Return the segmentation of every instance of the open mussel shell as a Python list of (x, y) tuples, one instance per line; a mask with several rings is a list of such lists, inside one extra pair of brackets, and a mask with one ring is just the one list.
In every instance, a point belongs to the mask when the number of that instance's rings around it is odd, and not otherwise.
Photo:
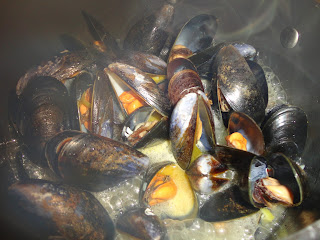
[(305, 145), (307, 137), (308, 125), (308, 120), (306, 115), (304, 111), (298, 107), (294, 106), (282, 105), (283, 106), (276, 107), (275, 110), (271, 110), (271, 113), (267, 115), (267, 119), (262, 127), (262, 131), (264, 136), (266, 147), (266, 151), (269, 153), (276, 152), (280, 152), (284, 154), (290, 158), (294, 160), (298, 158), (302, 155)]
[(182, 97), (191, 92), (198, 92), (199, 90), (203, 92), (204, 90), (200, 77), (198, 74), (196, 69), (191, 61), (187, 59), (183, 58), (176, 58), (168, 64), (167, 73), (167, 77), (169, 80), (168, 91), (168, 95), (172, 104), (173, 105), (177, 105), (176, 104)]
[(161, 219), (157, 216), (148, 208), (140, 208), (136, 209), (133, 209), (126, 212), (121, 215), (117, 220), (116, 225), (116, 229), (120, 232), (124, 233), (132, 238), (145, 240), (150, 239), (154, 239), (161, 240), (165, 239), (166, 233), (167, 233), (166, 228), (164, 224)]
[(27, 231), (24, 232), (37, 233), (35, 238), (44, 239), (51, 239), (52, 236), (58, 236), (64, 239), (113, 239), (115, 234), (114, 225), (107, 212), (95, 197), (88, 192), (77, 189), (66, 185), (37, 179), (13, 184), (8, 188), (8, 194), (10, 201), (11, 213), (17, 216), (21, 223), (21, 227)]
[(225, 112), (232, 110), (240, 112), (243, 112), (249, 116), (259, 125), (262, 121), (265, 115), (266, 104), (264, 100), (263, 93), (267, 89), (261, 89), (257, 83), (257, 79), (252, 72), (246, 61), (240, 54), (236, 48), (231, 45), (222, 48), (217, 55), (214, 64), (214, 68), (217, 69), (217, 86), (213, 85), (213, 87), (217, 87), (217, 91), (219, 98), (220, 105), (224, 102), (220, 99), (224, 99), (226, 101), (225, 105), (228, 105), (230, 109), (220, 109)]
[[(58, 161), (58, 163), (52, 163), (51, 166), (58, 166), (51, 170), (56, 171), (58, 168), (58, 175), (62, 177), (63, 181), (80, 187), (90, 191), (100, 191), (117, 184), (125, 180), (136, 176), (148, 167), (149, 162), (149, 158), (143, 154), (125, 144), (98, 135), (83, 133), (78, 134), (78, 135), (67, 138), (64, 136), (57, 135), (50, 141), (57, 144), (56, 148), (49, 142), (46, 149), (46, 156), (50, 158), (50, 157), (55, 155), (49, 152), (53, 150), (57, 152), (58, 156), (53, 159), (48, 159), (49, 162)], [(61, 142), (56, 141), (55, 138), (61, 139), (63, 141)]]
[(124, 84), (129, 88), (142, 99), (146, 102), (145, 103), (152, 107), (162, 115), (167, 117), (171, 112), (171, 106), (170, 102), (164, 93), (150, 77), (139, 69), (129, 65), (117, 62), (118, 63), (113, 63), (108, 66), (107, 73), (111, 71), (113, 73), (117, 75), (119, 79), (115, 80), (121, 81), (123, 85)]
[[(92, 74), (87, 72), (83, 72), (75, 77), (75, 78), (72, 82), (70, 88), (70, 96), (71, 96), (75, 106), (73, 109), (74, 113), (73, 114), (77, 117), (79, 124), (78, 128), (73, 128), (84, 132), (88, 132), (89, 125), (86, 126), (86, 121), (88, 125), (89, 123), (90, 115), (91, 101), (90, 96), (92, 99), (92, 87), (94, 83), (94, 78)], [(81, 108), (84, 108), (84, 106), (87, 110), (86, 114), (82, 113), (81, 112)], [(86, 94), (88, 94), (88, 97), (86, 97)]]
[(32, 79), (31, 79), (19, 98), (20, 99), (18, 112), (16, 115), (17, 118), (16, 123), (17, 128), (22, 137), (23, 142), (26, 144), (30, 152), (30, 156), (33, 162), (45, 166), (46, 164), (43, 153), (44, 148), (47, 141), (56, 134), (64, 130), (71, 129), (73, 121), (74, 120), (71, 115), (71, 102), (66, 87), (61, 82), (54, 78), (50, 77), (37, 77)]
[(174, 6), (166, 2), (161, 8), (156, 10), (151, 14), (143, 18), (134, 25), (132, 26), (124, 40), (123, 46), (125, 50), (126, 49), (144, 52), (150, 53), (158, 56), (160, 53), (165, 43), (168, 36), (168, 30), (171, 25), (173, 19), (174, 13)]
[(292, 195), (292, 203), (285, 206), (297, 206), (301, 204), (304, 198), (306, 189), (305, 188), (305, 178), (301, 169), (290, 159), (281, 153), (275, 153), (270, 155), (269, 155), (267, 159), (260, 157), (254, 158), (251, 164), (250, 168), (248, 181), (249, 185), (248, 187), (249, 191), (249, 198), (252, 204), (256, 207), (260, 208), (265, 206), (263, 202), (258, 202), (254, 199), (264, 198), (267, 202), (277, 204), (278, 202), (273, 199), (269, 199), (268, 191), (264, 192), (262, 196), (254, 196), (253, 194), (259, 193), (259, 191), (255, 191), (255, 185), (258, 180), (263, 179), (270, 177), (277, 180), (280, 184), (288, 188)]
[(257, 155), (261, 155), (264, 153), (265, 147), (264, 138), (262, 132), (260, 128), (255, 122), (255, 121), (245, 114), (240, 112), (233, 112), (230, 116), (228, 126), (228, 133), (229, 135), (236, 132), (239, 132), (247, 141), (246, 147), (247, 151)]
[(182, 28), (175, 41), (170, 53), (169, 58), (169, 62), (178, 56), (179, 57), (187, 57), (208, 47), (212, 44), (213, 39), (217, 30), (217, 26), (218, 26), (216, 17), (206, 14), (202, 14), (194, 17), (187, 22)]
[(227, 169), (226, 166), (220, 163), (214, 156), (207, 154), (203, 154), (193, 162), (186, 172), (188, 176), (192, 186), (195, 191), (202, 194), (209, 194), (215, 192), (228, 182), (230, 180), (220, 175), (228, 170)]
[[(89, 73), (85, 72), (76, 77), (73, 82), (70, 89), (71, 89), (70, 93), (76, 103), (77, 114), (79, 121), (79, 130), (83, 132), (91, 132), (105, 137), (117, 139), (117, 131), (119, 132), (118, 126), (124, 121), (124, 113), (120, 109), (118, 101), (114, 93), (108, 76), (101, 70), (94, 73)], [(108, 108), (108, 112), (104, 110)]]
[(198, 203), (194, 192), (185, 171), (179, 167), (176, 163), (170, 162), (162, 162), (157, 164), (152, 165), (146, 172), (140, 193), (140, 198), (142, 205), (148, 207), (158, 216), (162, 219), (177, 219), (181, 220), (186, 219), (193, 218), (197, 215), (198, 209)]
[(135, 148), (140, 148), (146, 146), (146, 145), (151, 146), (157, 144), (157, 142), (169, 138), (169, 127), (168, 118), (164, 117), (158, 113), (151, 107), (147, 106), (138, 109), (129, 115), (124, 123), (124, 126), (122, 132), (122, 139), (131, 146)]
[(231, 220), (237, 218), (244, 217), (248, 215), (252, 214), (259, 211), (254, 207), (242, 197), (242, 193), (240, 189), (236, 185), (232, 185), (232, 186), (222, 191), (212, 194), (208, 200), (200, 207), (199, 213), (199, 217), (204, 220), (210, 222), (217, 222)]
[(174, 108), (170, 121), (170, 132), (169, 132), (172, 145), (173, 154), (177, 162), (182, 169), (187, 169), (189, 166), (201, 153), (210, 152), (215, 144), (215, 138), (213, 118), (210, 106), (208, 100), (204, 94), (205, 93), (199, 91), (198, 93), (190, 93), (181, 98)]

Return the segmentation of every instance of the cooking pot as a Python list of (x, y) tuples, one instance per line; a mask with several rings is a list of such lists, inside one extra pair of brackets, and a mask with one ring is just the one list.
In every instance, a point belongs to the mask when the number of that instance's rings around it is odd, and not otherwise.
[[(281, 234), (276, 232), (271, 234), (270, 238), (305, 239), (320, 239), (320, 209), (318, 205), (320, 200), (320, 188), (317, 183), (320, 179), (320, 120), (320, 106), (319, 99), (320, 84), (319, 80), (320, 70), (318, 58), (320, 54), (320, 49), (318, 45), (320, 41), (320, 0), (291, 1), (281, 0), (214, 0), (200, 0), (196, 1), (186, 0), (177, 0), (172, 32), (187, 20), (200, 13), (209, 13), (215, 15), (219, 22), (219, 27), (216, 37), (216, 41), (232, 41), (239, 40), (253, 45), (259, 52), (259, 56), (273, 71), (279, 78), (287, 94), (288, 102), (302, 108), (306, 113), (309, 121), (307, 142), (303, 156), (307, 178), (308, 196), (300, 207), (290, 209), (283, 223)], [(111, 34), (121, 41), (125, 36), (129, 29), (135, 22), (161, 5), (163, 1), (147, 0), (109, 0), (47, 1), (37, 0), (31, 1), (14, 0), (2, 2), (0, 12), (0, 30), (1, 34), (0, 47), (0, 94), (1, 132), (2, 140), (1, 149), (2, 153), (8, 139), (7, 117), (9, 92), (13, 91), (18, 80), (29, 68), (51, 57), (64, 50), (59, 38), (60, 34), (65, 33), (72, 34), (88, 44), (91, 40), (90, 35), (81, 14), (81, 10), (85, 10), (98, 18), (105, 26)], [(1, 223), (2, 233), (8, 233), (8, 239), (18, 238), (26, 235), (19, 229), (11, 218), (6, 208), (7, 166), (4, 155), (2, 154), (1, 179)], [(287, 45), (283, 37), (287, 27), (293, 28), (297, 31), (292, 46)]]

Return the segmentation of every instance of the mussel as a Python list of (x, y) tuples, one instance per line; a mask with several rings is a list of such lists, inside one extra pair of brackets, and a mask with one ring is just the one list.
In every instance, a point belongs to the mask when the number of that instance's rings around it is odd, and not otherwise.
[(210, 46), (217, 30), (217, 19), (212, 15), (205, 14), (201, 14), (194, 17), (187, 22), (181, 29), (173, 45), (169, 55), (169, 62), (176, 58), (186, 58)]
[(188, 176), (194, 190), (202, 194), (210, 194), (219, 189), (229, 181), (229, 179), (221, 175), (227, 171), (227, 167), (220, 163), (214, 156), (207, 154), (203, 154), (193, 162), (186, 172)]
[[(84, 132), (91, 132), (109, 138), (120, 139), (120, 129), (125, 117), (124, 113), (121, 110), (121, 108), (111, 85), (108, 75), (106, 75), (102, 69), (93, 73), (83, 73), (76, 77), (71, 85), (71, 95), (76, 103), (77, 115), (79, 120), (80, 130)], [(104, 111), (107, 107), (108, 111)]]
[(66, 182), (91, 191), (101, 191), (111, 186), (115, 186), (120, 182), (133, 177), (139, 174), (148, 167), (149, 162), (149, 158), (143, 154), (125, 144), (97, 135), (78, 132), (68, 131), (57, 135), (48, 142), (46, 146), (46, 157), (53, 171)]
[(129, 115), (125, 121), (123, 125), (124, 125), (122, 132), (122, 139), (131, 146), (135, 148), (140, 148), (146, 145), (152, 145), (156, 144), (158, 140), (168, 139), (169, 133), (169, 127), (168, 118), (164, 117), (156, 111), (152, 107), (146, 106), (138, 109)]
[[(166, 97), (163, 92), (150, 77), (140, 70), (132, 66), (125, 64), (116, 62), (109, 65), (105, 70), (109, 75), (114, 76), (112, 81), (113, 87), (118, 94), (118, 96), (124, 92), (123, 87), (129, 88), (137, 95), (147, 104), (151, 106), (157, 110), (161, 114), (166, 117), (170, 114), (171, 110), (171, 105)], [(112, 71), (113, 75), (109, 72)]]
[(187, 169), (193, 161), (203, 153), (211, 152), (215, 144), (215, 139), (213, 118), (210, 106), (208, 100), (202, 91), (197, 92), (199, 93), (189, 93), (179, 100), (175, 107), (171, 116), (170, 125), (170, 137), (172, 144), (173, 153), (178, 163), (183, 169)]
[(78, 74), (80, 72), (86, 69), (94, 69), (95, 67), (94, 59), (91, 54), (87, 51), (78, 51), (76, 52), (70, 52), (64, 53), (59, 56), (57, 56), (53, 59), (40, 65), (30, 69), (25, 75), (20, 78), (17, 84), (16, 89), (16, 94), (20, 96), (24, 89), (28, 84), (29, 80), (35, 77), (40, 76), (50, 76), (56, 78), (61, 81), (71, 78)]
[(132, 209), (122, 214), (117, 220), (116, 225), (116, 229), (120, 232), (124, 233), (129, 236), (136, 239), (147, 240), (155, 239), (159, 240), (163, 240), (166, 235), (166, 228), (164, 224), (161, 219), (157, 216), (148, 208), (139, 208), (135, 209)]
[(249, 172), (248, 185), (250, 202), (256, 207), (260, 208), (265, 206), (270, 207), (274, 204), (282, 204), (288, 207), (296, 206), (300, 205), (303, 200), (305, 193), (305, 185), (303, 173), (297, 165), (284, 155), (280, 153), (274, 153), (267, 158), (259, 157), (254, 158), (252, 161)]
[(306, 115), (304, 111), (300, 108), (295, 106), (286, 105), (282, 105), (274, 108), (270, 111), (265, 120), (262, 127), (262, 131), (265, 139), (266, 145), (266, 149), (267, 153), (280, 152), (284, 154), (293, 160), (297, 160), (302, 155), (306, 141), (307, 137), (308, 127), (308, 120)]
[(162, 9), (157, 9), (154, 13), (140, 20), (134, 25), (132, 26), (124, 40), (124, 48), (127, 49), (144, 52), (150, 53), (158, 56), (164, 45), (168, 36), (168, 30), (173, 19), (174, 11), (174, 7), (171, 3), (166, 3), (160, 8)]
[(22, 228), (37, 234), (34, 234), (37, 238), (42, 239), (52, 238), (53, 236), (68, 239), (113, 239), (115, 234), (114, 224), (106, 211), (95, 197), (88, 192), (77, 189), (63, 184), (40, 180), (30, 180), (14, 184), (9, 187), (8, 193), (13, 214), (16, 214), (23, 225)]
[(236, 48), (231, 45), (228, 45), (220, 50), (215, 59), (214, 65), (214, 69), (216, 69), (217, 79), (217, 84), (212, 86), (218, 90), (213, 92), (217, 92), (221, 111), (226, 114), (232, 110), (245, 113), (255, 121), (258, 125), (262, 122), (265, 115), (266, 103), (264, 99), (264, 94), (263, 92), (268, 90), (260, 87), (267, 85), (258, 84), (256, 78), (252, 72), (245, 59), (240, 54)]
[(145, 174), (144, 181), (140, 194), (142, 194), (140, 198), (143, 205), (151, 208), (156, 215), (163, 219), (167, 218), (176, 219), (184, 219), (193, 218), (197, 215), (198, 209), (198, 205), (196, 197), (186, 174), (177, 164), (170, 162), (164, 162), (152, 165)]
[(31, 79), (19, 98), (19, 106), (15, 121), (17, 130), (21, 135), (23, 142), (25, 142), (28, 147), (32, 161), (43, 166), (47, 165), (45, 161), (43, 161), (44, 153), (44, 148), (47, 141), (56, 134), (64, 130), (67, 130), (72, 128), (75, 121), (71, 114), (72, 110), (70, 102), (71, 103), (66, 87), (59, 81), (52, 77), (38, 77)]

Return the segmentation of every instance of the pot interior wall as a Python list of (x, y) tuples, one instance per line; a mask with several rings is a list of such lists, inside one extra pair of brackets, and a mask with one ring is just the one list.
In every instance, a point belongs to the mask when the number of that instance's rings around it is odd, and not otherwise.
[[(178, 28), (188, 19), (200, 13), (209, 13), (215, 15), (219, 20), (219, 28), (216, 41), (227, 41), (240, 40), (250, 43), (258, 49), (261, 57), (266, 64), (271, 67), (282, 83), (288, 95), (289, 102), (302, 108), (306, 111), (309, 121), (309, 136), (304, 156), (306, 171), (308, 176), (309, 196), (300, 208), (293, 211), (292, 216), (297, 216), (301, 221), (293, 225), (292, 218), (288, 218), (288, 232), (293, 232), (318, 219), (320, 211), (317, 205), (320, 199), (320, 188), (316, 186), (319, 179), (320, 164), (318, 164), (320, 156), (320, 110), (319, 97), (320, 85), (319, 81), (320, 71), (318, 64), (320, 33), (320, 4), (318, 0), (299, 1), (271, 0), (267, 1), (259, 0), (246, 1), (230, 0), (218, 0), (214, 1), (206, 0), (193, 1), (187, 0), (177, 0), (175, 18), (172, 31)], [(139, 0), (110, 0), (46, 1), (36, 0), (32, 1), (14, 0), (3, 4), (0, 10), (0, 31), (1, 35), (0, 54), (0, 92), (1, 136), (5, 137), (7, 133), (7, 115), (8, 93), (14, 90), (17, 81), (29, 68), (55, 55), (64, 49), (59, 40), (59, 35), (63, 33), (72, 34), (88, 44), (91, 40), (80, 11), (85, 10), (97, 17), (116, 38), (123, 39), (129, 28), (133, 23), (156, 7), (161, 5), (161, 1)], [(300, 34), (298, 44), (292, 49), (284, 48), (280, 42), (280, 33), (287, 26), (295, 27)], [(2, 168), (1, 182), (6, 182), (4, 168)], [(6, 224), (6, 212), (4, 208), (1, 220)], [(6, 186), (1, 186), (1, 194), (6, 196)], [(304, 220), (308, 215), (308, 221)]]

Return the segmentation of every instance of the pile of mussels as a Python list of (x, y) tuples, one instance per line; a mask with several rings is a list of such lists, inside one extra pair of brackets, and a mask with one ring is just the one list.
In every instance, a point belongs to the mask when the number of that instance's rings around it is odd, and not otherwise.
[[(118, 43), (92, 15), (82, 12), (94, 41), (89, 47), (73, 37), (65, 35), (61, 38), (67, 50), (51, 60), (31, 69), (19, 79), (11, 104), (15, 105), (15, 111), (10, 113), (10, 122), (26, 149), (26, 153), (33, 162), (42, 168), (50, 168), (54, 173), (56, 181), (29, 179), (21, 173), (9, 188), (9, 197), (24, 223), (32, 222), (40, 229), (46, 229), (47, 236), (59, 236), (65, 239), (114, 239), (116, 230), (139, 239), (163, 239), (167, 236), (163, 219), (175, 219), (182, 220), (198, 217), (209, 222), (230, 220), (256, 212), (261, 208), (281, 204), (287, 207), (299, 206), (305, 195), (305, 181), (303, 172), (296, 162), (301, 157), (307, 137), (307, 116), (299, 107), (283, 104), (266, 111), (268, 103), (268, 87), (263, 69), (257, 62), (258, 54), (253, 46), (239, 42), (215, 42), (214, 37), (218, 26), (216, 17), (206, 14), (197, 15), (188, 21), (176, 36), (168, 33), (174, 14), (174, 4), (166, 3), (153, 14), (143, 18), (132, 27), (120, 47)], [(112, 221), (105, 209), (91, 193), (107, 189), (138, 175), (143, 175), (143, 181), (140, 191), (140, 208), (131, 209), (119, 215), (116, 222)], [(155, 145), (165, 139), (170, 139), (173, 154), (176, 162), (162, 162), (151, 165), (148, 157), (136, 149)], [(214, 129), (218, 122), (224, 124), (226, 135), (222, 136)], [(206, 194), (210, 197), (199, 207), (197, 196)]]

